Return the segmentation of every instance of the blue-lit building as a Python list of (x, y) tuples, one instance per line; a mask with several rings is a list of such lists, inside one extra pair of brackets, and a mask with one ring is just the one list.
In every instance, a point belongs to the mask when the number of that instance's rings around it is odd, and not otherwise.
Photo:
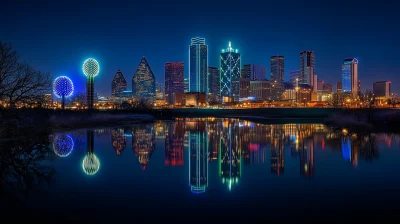
[(155, 102), (156, 94), (156, 84), (155, 77), (145, 57), (142, 57), (142, 59), (132, 79), (132, 94), (136, 101), (137, 100), (142, 100), (146, 101)]
[(223, 49), (220, 58), (220, 91), (221, 97), (233, 97), (235, 101), (239, 101), (240, 86), (241, 60), (240, 54), (237, 49), (233, 49), (231, 46), (231, 42), (229, 42), (227, 49)]
[(208, 47), (205, 43), (205, 39), (197, 37), (191, 39), (191, 43), (189, 49), (189, 92), (202, 92), (206, 93), (208, 88), (207, 76), (208, 72)]
[(346, 59), (343, 61), (342, 68), (342, 92), (345, 93), (351, 94), (355, 97), (358, 93), (358, 61), (355, 57), (354, 59)]

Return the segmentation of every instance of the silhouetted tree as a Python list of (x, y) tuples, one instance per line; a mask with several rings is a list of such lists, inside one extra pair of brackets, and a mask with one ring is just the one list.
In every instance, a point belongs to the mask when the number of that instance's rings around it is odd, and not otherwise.
[(43, 73), (34, 69), (29, 65), (20, 61), (18, 54), (9, 43), (4, 43), (0, 41), (0, 101), (3, 101), (12, 107), (19, 103), (28, 104), (36, 104), (44, 100), (44, 95), (50, 92), (51, 88), (51, 76), (47, 73)]

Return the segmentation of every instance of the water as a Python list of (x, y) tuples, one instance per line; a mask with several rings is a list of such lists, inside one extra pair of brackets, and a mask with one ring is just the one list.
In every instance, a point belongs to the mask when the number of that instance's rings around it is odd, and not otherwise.
[[(400, 163), (399, 135), (376, 133), (353, 133), (346, 130), (333, 130), (321, 124), (285, 124), (267, 125), (232, 119), (212, 119), (181, 119), (113, 128), (80, 130), (65, 132), (42, 133), (41, 137), (25, 135), (29, 140), (19, 140), (2, 147), (19, 148), (15, 153), (1, 153), (2, 170), (1, 183), (4, 194), (1, 199), (1, 215), (34, 216), (59, 216), (72, 220), (84, 220), (99, 221), (123, 219), (129, 216), (148, 220), (156, 218), (167, 220), (209, 220), (210, 216), (231, 220), (270, 220), (281, 219), (302, 222), (306, 220), (352, 217), (356, 220), (395, 216), (399, 205), (400, 173), (398, 167)], [(13, 165), (11, 161), (18, 161), (18, 165)], [(51, 141), (47, 145), (41, 143)]]

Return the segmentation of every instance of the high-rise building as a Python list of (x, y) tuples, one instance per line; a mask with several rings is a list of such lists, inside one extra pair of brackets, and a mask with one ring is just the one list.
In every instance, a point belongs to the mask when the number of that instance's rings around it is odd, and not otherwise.
[(191, 43), (189, 49), (189, 92), (207, 92), (207, 84), (208, 62), (208, 47), (205, 43), (205, 39), (197, 37), (191, 39)]
[(271, 100), (271, 92), (272, 88), (271, 86), (271, 82), (267, 80), (261, 80), (259, 81), (250, 81), (250, 97), (252, 97), (257, 100)]
[(340, 82), (337, 82), (337, 87), (336, 85), (337, 93), (342, 93), (342, 82), (338, 81)]
[(190, 92), (189, 91), (189, 78), (184, 78), (184, 93)]
[(243, 68), (241, 71), (241, 78), (248, 78), (251, 80), (265, 80), (266, 78), (266, 68), (267, 67), (253, 64), (245, 64), (244, 66), (243, 64)]
[(307, 84), (311, 86), (314, 86), (314, 82), (315, 62), (315, 55), (313, 51), (303, 51), (301, 52), (300, 53), (300, 83), (305, 84)]
[(143, 100), (153, 102), (155, 102), (156, 92), (155, 81), (155, 77), (145, 57), (142, 57), (141, 61), (132, 79), (132, 93), (133, 97), (137, 100)]
[(156, 99), (159, 100), (165, 100), (165, 88), (164, 84), (160, 83), (156, 83)]
[(290, 73), (290, 83), (294, 85), (298, 84), (297, 83), (296, 81), (298, 81), (300, 84), (300, 70), (291, 70)]
[(240, 99), (244, 99), (250, 97), (250, 82), (251, 82), (250, 78), (240, 78), (240, 92), (239, 97)]
[(154, 125), (152, 124), (138, 124), (133, 127), (132, 132), (132, 148), (135, 154), (138, 158), (139, 162), (142, 167), (142, 170), (146, 170), (147, 164), (149, 163), (151, 156), (155, 149), (155, 136)]
[(112, 81), (112, 96), (115, 97), (121, 97), (123, 92), (127, 90), (127, 83), (121, 71), (119, 70), (118, 70), (114, 77)]
[(378, 81), (373, 83), (373, 93), (375, 97), (383, 99), (387, 99), (390, 98), (391, 90), (391, 82), (389, 81)]
[(212, 96), (213, 100), (218, 101), (220, 93), (219, 88), (220, 90), (220, 78), (219, 69), (215, 67), (208, 67), (208, 84), (209, 82), (208, 90), (208, 94), (209, 92)]
[(351, 94), (355, 97), (358, 93), (358, 61), (355, 57), (354, 59), (346, 59), (343, 61), (342, 70), (342, 92), (345, 93)]
[(172, 97), (171, 97), (173, 93), (178, 94), (183, 94), (185, 89), (184, 82), (184, 63), (182, 62), (167, 62), (169, 63), (165, 63), (165, 95), (167, 98), (169, 103), (173, 102), (172, 101)]
[(271, 63), (271, 75), (272, 99), (275, 100), (280, 100), (283, 92), (284, 72), (284, 56), (271, 56), (270, 65)]
[(240, 69), (241, 65), (240, 54), (237, 49), (233, 49), (231, 46), (231, 42), (229, 42), (227, 49), (223, 49), (220, 55), (220, 89), (221, 97), (233, 97), (235, 101), (239, 101), (240, 85)]

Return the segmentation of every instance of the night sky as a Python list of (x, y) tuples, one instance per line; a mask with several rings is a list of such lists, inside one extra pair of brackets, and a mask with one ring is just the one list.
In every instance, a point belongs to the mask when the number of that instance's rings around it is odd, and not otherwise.
[(170, 1), (142, 1), (133, 3), (113, 1), (33, 1), (22, 1), (14, 0), (2, 4), (0, 8), (0, 40), (12, 43), (23, 59), (44, 72), (50, 72), (53, 76), (68, 75), (74, 82), (78, 92), (84, 92), (85, 79), (81, 69), (83, 61), (90, 56), (99, 60), (101, 70), (95, 81), (95, 91), (104, 96), (111, 95), (111, 80), (119, 68), (127, 80), (130, 91), (132, 77), (142, 57), (146, 57), (156, 77), (156, 82), (164, 82), (164, 62), (181, 61), (185, 62), (185, 76), (187, 76), (188, 51), (191, 37), (205, 37), (209, 52), (209, 66), (219, 66), (219, 53), (231, 40), (233, 48), (238, 48), (242, 58), (242, 64), (252, 63), (266, 66), (269, 80), (270, 67), (269, 60), (272, 55), (285, 55), (285, 80), (289, 80), (289, 71), (299, 68), (299, 52), (303, 50), (315, 50), (316, 64), (315, 69), (319, 79), (331, 84), (336, 88), (336, 82), (341, 80), (341, 63), (345, 57), (356, 57), (359, 61), (359, 75), (362, 90), (372, 89), (372, 81), (391, 80), (393, 92), (400, 93), (399, 77), (400, 73), (400, 13), (393, 3), (382, 1), (375, 5), (366, 1), (333, 1), (329, 4), (321, 1), (282, 1)]

